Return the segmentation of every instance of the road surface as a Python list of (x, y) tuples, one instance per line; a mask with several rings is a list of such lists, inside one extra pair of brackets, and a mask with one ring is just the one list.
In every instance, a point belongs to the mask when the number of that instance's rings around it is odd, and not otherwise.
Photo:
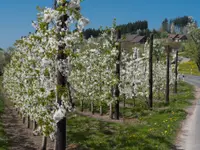
[[(200, 88), (200, 76), (186, 75), (184, 80), (187, 82)], [(200, 150), (200, 149), (199, 148), (199, 150)]]
[(190, 114), (188, 116), (185, 122), (184, 122), (179, 136), (178, 139), (177, 149), (180, 150), (200, 150), (200, 77), (196, 76), (188, 75), (186, 75), (184, 79), (185, 81), (197, 87), (196, 97), (197, 101), (196, 101), (195, 105), (192, 106), (189, 111)]

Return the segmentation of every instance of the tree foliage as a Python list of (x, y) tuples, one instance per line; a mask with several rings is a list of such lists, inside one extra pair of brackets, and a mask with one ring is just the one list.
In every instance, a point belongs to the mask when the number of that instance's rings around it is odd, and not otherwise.
[(200, 29), (197, 28), (195, 29), (189, 34), (189, 38), (187, 43), (185, 45), (185, 50), (188, 55), (189, 56), (195, 61), (198, 67), (199, 72), (200, 70), (200, 41), (199, 43), (200, 39)]
[(166, 17), (162, 23), (162, 28), (160, 29), (164, 32), (169, 32), (169, 23), (167, 18)]

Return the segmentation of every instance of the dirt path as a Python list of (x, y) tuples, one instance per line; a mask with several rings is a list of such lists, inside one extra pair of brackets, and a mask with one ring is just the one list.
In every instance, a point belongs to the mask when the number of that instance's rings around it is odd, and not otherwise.
[(90, 112), (85, 112), (77, 111), (75, 112), (79, 115), (88, 117), (96, 119), (100, 121), (108, 122), (113, 123), (119, 123), (124, 124), (122, 123), (131, 124), (139, 122), (139, 120), (134, 118), (129, 118), (131, 119), (125, 118), (125, 119), (121, 117), (120, 118), (119, 120), (112, 119), (108, 116), (110, 115), (102, 115), (101, 117), (101, 115), (97, 113), (93, 114)]
[[(22, 123), (22, 119), (18, 117), (16, 110), (15, 110), (11, 107), (6, 106), (4, 114), (2, 116), (3, 123), (4, 127), (4, 129), (9, 139), (9, 149), (12, 150), (39, 150), (42, 142), (42, 137), (40, 136), (33, 136), (32, 130), (31, 129), (27, 129), (26, 127), (27, 126)], [(53, 150), (53, 144), (52, 142), (48, 140), (48, 150)]]
[(200, 120), (200, 105), (199, 101), (200, 97), (200, 88), (198, 87), (196, 87), (195, 90), (196, 90), (195, 95), (195, 101), (194, 101), (192, 106), (187, 109), (186, 111), (188, 114), (186, 120), (182, 122), (182, 126), (177, 137), (176, 144), (176, 149), (179, 150), (199, 150), (200, 148), (199, 141), (200, 143), (200, 134), (199, 136), (200, 130), (199, 126)]

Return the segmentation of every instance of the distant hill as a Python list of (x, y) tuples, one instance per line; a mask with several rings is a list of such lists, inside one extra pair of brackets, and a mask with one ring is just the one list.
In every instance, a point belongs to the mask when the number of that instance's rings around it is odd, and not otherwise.
[[(117, 28), (120, 29), (121, 29), (121, 33), (124, 34), (128, 34), (126, 33), (132, 34), (147, 35), (149, 34), (148, 23), (145, 19), (144, 21), (141, 21), (131, 22), (127, 24), (118, 25)], [(96, 37), (98, 37), (100, 35), (101, 31), (102, 30), (96, 29), (89, 28), (89, 29), (84, 30), (84, 32), (83, 33), (85, 38), (87, 39), (91, 37), (91, 36)]]

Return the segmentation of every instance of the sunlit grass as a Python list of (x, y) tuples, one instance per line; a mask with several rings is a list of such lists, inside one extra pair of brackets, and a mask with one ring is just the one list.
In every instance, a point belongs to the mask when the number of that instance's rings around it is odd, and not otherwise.
[(138, 113), (137, 117), (138, 121), (136, 123), (128, 124), (121, 124), (104, 122), (94, 119), (87, 117), (71, 115), (67, 123), (68, 135), (68, 143), (72, 143), (76, 145), (79, 145), (79, 149), (86, 150), (141, 150), (166, 150), (173, 149), (173, 146), (177, 131), (180, 126), (180, 122), (185, 119), (186, 115), (185, 108), (189, 106), (194, 98), (193, 91), (193, 87), (185, 83), (179, 83), (178, 95), (171, 94), (170, 99), (170, 105), (166, 106), (162, 101), (160, 107), (166, 109), (154, 109), (153, 111), (145, 109), (139, 109), (140, 106), (126, 110), (130, 112), (130, 116), (134, 117), (136, 113)]
[(196, 62), (190, 61), (188, 62), (187, 62), (179, 64), (179, 72), (182, 74), (186, 74), (200, 76), (200, 73), (198, 69), (196, 64), (194, 63)]

